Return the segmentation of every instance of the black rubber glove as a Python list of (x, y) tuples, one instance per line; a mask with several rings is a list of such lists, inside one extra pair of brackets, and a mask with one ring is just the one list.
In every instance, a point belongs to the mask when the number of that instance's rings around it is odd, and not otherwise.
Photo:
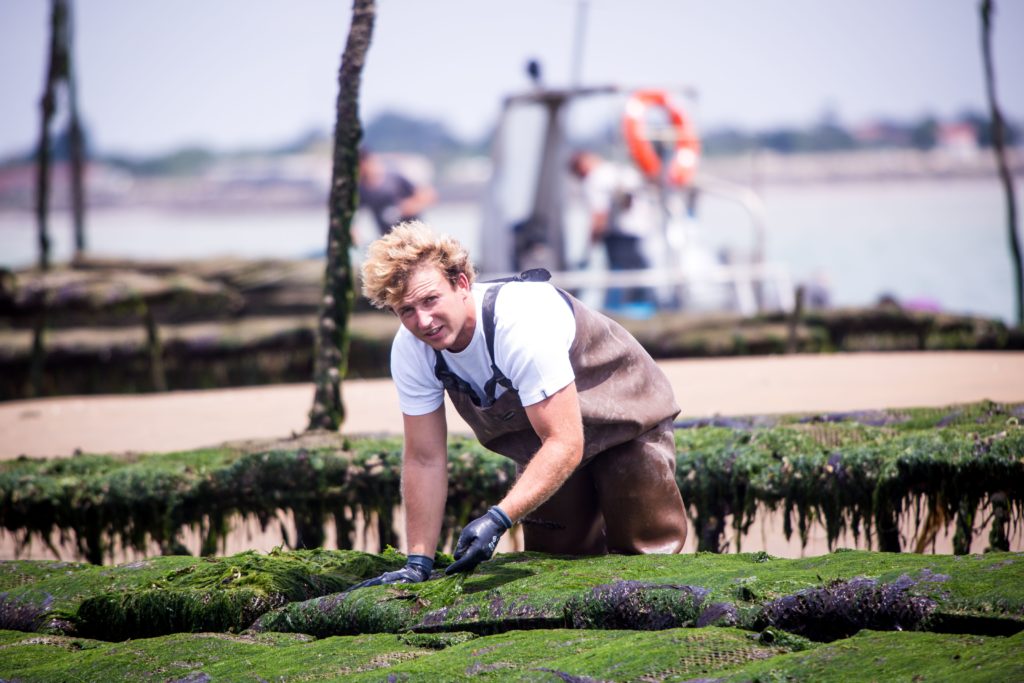
[(500, 538), (512, 525), (511, 519), (497, 506), (492, 506), (485, 515), (469, 523), (462, 531), (454, 553), (455, 562), (445, 569), (445, 574), (449, 575), (459, 572), (470, 572), (480, 563), (491, 558)]
[(421, 555), (409, 555), (405, 566), (399, 570), (388, 572), (360, 583), (347, 590), (353, 590), (373, 586), (389, 584), (419, 583), (429, 579), (433, 568), (434, 559)]

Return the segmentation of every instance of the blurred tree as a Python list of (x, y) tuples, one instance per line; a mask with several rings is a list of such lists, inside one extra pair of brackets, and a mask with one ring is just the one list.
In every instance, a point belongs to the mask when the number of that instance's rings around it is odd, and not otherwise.
[(109, 155), (104, 157), (104, 161), (111, 166), (128, 171), (134, 175), (149, 177), (170, 176), (192, 176), (199, 175), (210, 168), (218, 160), (218, 155), (214, 152), (202, 147), (194, 146), (187, 146), (156, 156), (139, 158), (117, 155)]
[(377, 152), (396, 151), (420, 153), (436, 161), (454, 156), (462, 150), (464, 144), (451, 133), (443, 123), (439, 121), (411, 116), (395, 112), (384, 112), (367, 123), (365, 130), (365, 139), (367, 146)]
[(938, 137), (938, 122), (934, 116), (927, 116), (912, 127), (910, 131), (910, 140), (913, 147), (922, 150), (928, 150), (933, 149), (936, 145)]
[(346, 373), (349, 343), (348, 325), (354, 298), (354, 280), (350, 255), (352, 220), (358, 204), (358, 149), (362, 134), (358, 111), (358, 99), (362, 71), (371, 40), (375, 16), (375, 0), (354, 0), (350, 28), (339, 72), (339, 91), (336, 108), (332, 179), (329, 201), (329, 222), (324, 289), (318, 320), (314, 366), (315, 395), (308, 428), (337, 430), (345, 418), (341, 393), (341, 382)]
[[(69, 110), (68, 140), (71, 169), (71, 190), (76, 258), (82, 255), (85, 249), (84, 218), (84, 189), (83, 184), (84, 150), (83, 137), (78, 115), (72, 56), (72, 20), (69, 0), (51, 0), (49, 60), (41, 103), (41, 128), (39, 144), (37, 149), (36, 210), (39, 249), (38, 266), (41, 272), (49, 270), (51, 263), (51, 248), (48, 224), (51, 141), (50, 128), (56, 110), (58, 89), (63, 83)], [(48, 314), (43, 306), (33, 326), (32, 354), (28, 395), (40, 395), (42, 391), (43, 370), (45, 362), (44, 337)]]
[(998, 166), (999, 174), (1004, 188), (1006, 199), (1008, 228), (1015, 285), (1016, 325), (1024, 325), (1024, 270), (1022, 266), (1021, 246), (1017, 229), (1016, 206), (1013, 181), (1006, 158), (1005, 143), (1005, 124), (996, 98), (994, 66), (991, 45), (991, 28), (993, 8), (993, 0), (982, 0), (980, 7), (981, 17), (981, 37), (986, 89), (991, 113), (993, 144)]
[(43, 95), (40, 103), (42, 118), (40, 140), (37, 150), (37, 177), (36, 208), (39, 248), (39, 268), (46, 271), (50, 265), (50, 241), (48, 229), (49, 180), (51, 153), (50, 127), (57, 108), (58, 87), (64, 86), (69, 114), (67, 137), (68, 154), (71, 166), (71, 191), (76, 259), (85, 252), (84, 206), (84, 193), (83, 176), (85, 160), (83, 132), (79, 121), (72, 54), (72, 42), (73, 30), (70, 0), (52, 0), (51, 5), (49, 60)]

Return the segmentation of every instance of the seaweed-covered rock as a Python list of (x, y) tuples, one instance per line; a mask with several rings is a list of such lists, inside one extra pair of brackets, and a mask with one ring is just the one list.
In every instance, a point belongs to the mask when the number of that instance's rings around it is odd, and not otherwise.
[[(229, 531), (226, 521), (237, 515), (254, 517), (266, 526), (281, 511), (291, 511), (297, 525), (298, 537), (287, 539), (293, 547), (309, 548), (323, 545), (326, 524), (333, 518), (340, 547), (351, 548), (355, 543), (353, 518), (360, 512), (364, 519), (375, 520), (382, 546), (398, 544), (393, 515), (400, 499), (401, 439), (353, 439), (327, 432), (282, 440), (263, 450), (242, 444), (178, 453), (127, 456), (87, 455), (56, 459), (21, 459), (0, 463), (0, 524), (26, 542), (34, 537), (48, 544), (55, 531), (74, 540), (81, 557), (100, 564), (118, 543), (145, 553), (155, 543), (165, 554), (181, 552), (180, 534), (187, 527), (203, 532), (202, 554), (214, 554)], [(474, 441), (455, 437), (449, 441), (450, 486), (444, 523), (446, 534), (485, 510), (488, 502), (501, 497), (514, 476), (513, 462), (486, 452)]]
[(319, 680), (424, 682), (476, 680), (549, 682), (584, 681), (819, 681), (832, 682), (910, 680), (1006, 681), (1024, 679), (1024, 633), (1008, 638), (913, 632), (862, 632), (854, 637), (817, 647), (798, 640), (772, 639), (770, 630), (757, 635), (725, 627), (652, 631), (606, 630), (532, 630), (478, 637), (468, 634), (448, 634), (450, 638), (381, 634), (314, 639), (299, 634), (182, 634), (116, 643), (0, 631), (0, 679), (36, 681), (71, 680), (82, 681)]
[(806, 651), (789, 653), (761, 661), (751, 662), (715, 676), (718, 683), (747, 683), (751, 681), (791, 681), (797, 683), (848, 683), (852, 681), (957, 681), (962, 682), (1015, 681), (1024, 680), (1024, 633), (1003, 637), (916, 632), (883, 632), (863, 631), (854, 636)]
[(0, 677), (22, 680), (136, 681), (261, 680), (323, 679), (354, 681), (455, 681), (464, 680), (537, 681), (587, 681), (686, 680), (787, 653), (792, 650), (784, 645), (762, 643), (737, 630), (712, 628), (649, 632), (613, 631), (533, 630), (476, 638), (469, 634), (453, 635), (448, 641), (382, 634), (315, 639), (291, 634), (184, 634), (132, 641), (124, 644), (55, 637), (43, 639), (0, 631)]
[(415, 623), (418, 613), (422, 610), (424, 602), (417, 599), (414, 593), (405, 590), (401, 587), (386, 586), (379, 588), (344, 592), (289, 605), (265, 615), (254, 623), (251, 628), (257, 632), (271, 631), (304, 633), (319, 637), (368, 633), (397, 633), (405, 631)]
[[(955, 550), (961, 554), (969, 552), (978, 514), (994, 515), (989, 547), (1006, 551), (1024, 516), (1024, 431), (1024, 405), (982, 402), (965, 406), (872, 413), (779, 416), (693, 424), (676, 430), (677, 482), (691, 515), (701, 550), (722, 551), (729, 515), (736, 530), (743, 533), (765, 509), (784, 512), (784, 532), (806, 539), (813, 524), (823, 524), (831, 544), (846, 530), (867, 546), (889, 551), (913, 548), (924, 553), (941, 528), (956, 525)], [(52, 460), (23, 459), (0, 463), (0, 525), (25, 542), (33, 538), (48, 543), (56, 533), (73, 540), (81, 557), (100, 564), (117, 544), (148, 553), (155, 544), (164, 553), (181, 552), (180, 536), (187, 527), (203, 532), (202, 554), (215, 554), (236, 516), (252, 516), (266, 525), (284, 510), (296, 519), (297, 535), (285, 540), (290, 547), (317, 547), (325, 541), (325, 526), (333, 521), (340, 548), (353, 548), (356, 514), (374, 523), (382, 545), (397, 545), (395, 509), (400, 500), (401, 441), (397, 438), (353, 438), (324, 433), (261, 444), (239, 444), (180, 453), (122, 456), (88, 455)], [(515, 475), (513, 464), (469, 439), (454, 436), (448, 443), (449, 488), (441, 542), (505, 493)], [(899, 528), (908, 518), (917, 526), (913, 538), (901, 538)]]
[(704, 588), (684, 585), (656, 584), (639, 581), (619, 581), (614, 583), (600, 585), (583, 594), (571, 598), (565, 606), (567, 624), (574, 628), (591, 628), (650, 630), (660, 630), (694, 624), (700, 615), (704, 601), (710, 591)]
[(1012, 633), (1024, 628), (1024, 555), (1017, 553), (962, 557), (891, 554), (853, 551), (797, 560), (770, 558), (762, 554), (732, 555), (617, 556), (566, 559), (530, 553), (506, 554), (484, 564), (458, 588), (451, 578), (410, 585), (377, 587), (286, 605), (261, 617), (256, 629), (308, 633), (320, 637), (364, 632), (425, 632), (466, 631), (484, 634), (526, 629), (569, 627), (584, 629), (662, 629), (683, 626), (734, 625), (753, 630), (775, 627), (822, 641), (845, 636), (863, 628), (888, 629), (929, 628), (932, 624), (981, 633)]
[(114, 643), (78, 638), (46, 636), (0, 631), (0, 680), (43, 681), (71, 680), (104, 683), (111, 681), (211, 681), (292, 680), (309, 677), (325, 680), (345, 680), (357, 673), (378, 671), (419, 656), (434, 654), (437, 650), (407, 644), (394, 635), (374, 635), (318, 640), (299, 634), (233, 634), (211, 633), (179, 634)]
[(114, 640), (181, 632), (242, 630), (266, 611), (282, 605), (344, 590), (360, 581), (402, 565), (406, 558), (392, 551), (380, 557), (355, 551), (296, 551), (261, 554), (249, 551), (225, 558), (160, 557), (110, 568), (79, 564), (20, 561), (0, 564), (0, 588), (5, 589), (0, 605), (0, 621), (6, 628), (71, 634)]
[(841, 581), (819, 588), (805, 590), (773, 601), (764, 606), (763, 618), (769, 625), (826, 642), (850, 636), (863, 629), (884, 630), (917, 630), (935, 609), (938, 602), (932, 598), (913, 594), (910, 589), (914, 586), (914, 581), (905, 575), (893, 582), (884, 583), (864, 578)]
[[(344, 592), (353, 581), (404, 561), (396, 552), (377, 557), (352, 552), (298, 551), (259, 556), (250, 552), (214, 561), (171, 556), (114, 568), (44, 562), (0, 562), (0, 591), (9, 610), (1, 619), (47, 630), (40, 622), (61, 613), (77, 630), (76, 637), (0, 630), (0, 680), (250, 680), (254, 679), (435, 680), (623, 681), (644, 680), (891, 680), (916, 665), (933, 679), (1018, 680), (1024, 612), (1024, 553), (1005, 553), (965, 556), (930, 556), (850, 551), (790, 561), (761, 553), (565, 558), (526, 552), (500, 555), (469, 576), (438, 578), (421, 584), (376, 587)], [(255, 600), (286, 603), (258, 618), (253, 629), (237, 632), (241, 621), (264, 609)], [(177, 633), (148, 639), (145, 634), (178, 627), (183, 631), (215, 627), (219, 633)], [(845, 675), (820, 675), (832, 657)], [(93, 632), (104, 639), (130, 637), (126, 643), (99, 642), (82, 636)], [(863, 676), (856, 668), (856, 657), (872, 659)], [(937, 633), (910, 633), (894, 629), (935, 629)], [(336, 592), (305, 600), (318, 591)]]
[[(737, 543), (761, 509), (783, 510), (786, 537), (796, 532), (805, 543), (813, 522), (823, 523), (830, 545), (846, 530), (882, 551), (900, 551), (908, 545), (923, 553), (942, 527), (956, 522), (955, 551), (961, 555), (970, 551), (974, 517), (979, 506), (1000, 510), (1003, 519), (1024, 517), (1024, 465), (1019, 456), (1024, 450), (1024, 435), (1017, 406), (982, 402), (973, 405), (888, 412), (883, 420), (878, 413), (863, 414), (780, 416), (768, 427), (751, 420), (677, 429), (677, 482), (693, 519), (701, 550), (721, 552), (726, 520), (731, 515)], [(922, 510), (927, 514), (913, 514), (916, 538), (902, 539), (898, 533), (900, 519)], [(1001, 523), (991, 547), (1008, 549), (1007, 526)]]

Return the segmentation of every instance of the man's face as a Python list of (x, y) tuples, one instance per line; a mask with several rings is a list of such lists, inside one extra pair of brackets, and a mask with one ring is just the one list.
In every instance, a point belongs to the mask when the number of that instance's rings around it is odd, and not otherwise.
[(402, 324), (417, 337), (436, 350), (462, 351), (469, 345), (475, 329), (475, 309), (468, 280), (464, 274), (460, 274), (454, 286), (447, 280), (439, 269), (432, 265), (421, 265), (410, 277), (404, 295), (395, 310)]

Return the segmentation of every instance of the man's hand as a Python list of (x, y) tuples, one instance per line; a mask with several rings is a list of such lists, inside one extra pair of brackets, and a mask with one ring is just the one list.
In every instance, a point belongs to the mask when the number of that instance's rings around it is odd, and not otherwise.
[(469, 523), (464, 529), (461, 534), (454, 553), (455, 561), (445, 570), (446, 576), (459, 572), (470, 572), (480, 563), (491, 558), (500, 538), (512, 525), (511, 519), (497, 506), (492, 506), (485, 515)]
[(354, 590), (367, 587), (388, 584), (402, 584), (423, 582), (430, 578), (434, 563), (433, 559), (422, 555), (410, 555), (405, 566), (401, 569), (389, 572), (362, 582), (347, 590)]

